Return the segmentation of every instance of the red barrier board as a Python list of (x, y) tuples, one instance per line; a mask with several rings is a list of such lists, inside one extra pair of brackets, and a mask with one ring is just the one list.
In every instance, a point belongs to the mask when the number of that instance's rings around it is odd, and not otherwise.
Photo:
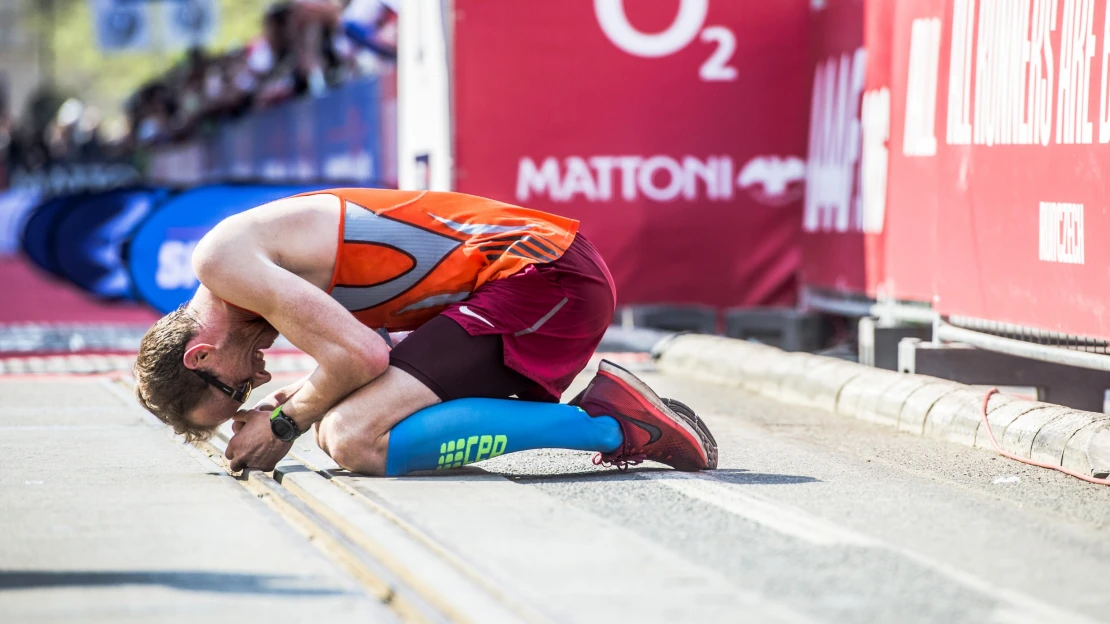
[(51, 276), (46, 276), (22, 257), (0, 255), (0, 295), (5, 303), (0, 306), (0, 326), (16, 324), (37, 323), (102, 325), (150, 325), (160, 316), (147, 307), (133, 303), (113, 303), (98, 301), (71, 285)]
[(876, 296), (887, 293), (893, 281), (887, 273), (888, 256), (898, 256), (900, 250), (887, 235), (889, 147), (891, 143), (892, 64), (896, 39), (892, 39), (895, 11), (901, 4), (885, 0), (832, 0), (816, 4), (811, 16), (811, 99), (806, 200), (804, 217), (802, 281), (806, 286), (848, 294)]
[(805, 202), (803, 223), (801, 280), (804, 285), (845, 292), (864, 293), (867, 287), (862, 229), (861, 164), (861, 123), (860, 112), (868, 69), (867, 54), (864, 47), (864, 0), (828, 0), (816, 4), (810, 16), (810, 68), (806, 75), (810, 82), (811, 97)]
[(1028, 0), (1012, 2), (949, 0), (945, 1), (938, 56), (939, 78), (935, 94), (938, 182), (935, 308), (944, 314), (960, 314), (1061, 332), (1110, 338), (1110, 313), (1106, 288), (1110, 265), (1110, 248), (1085, 234), (1108, 231), (1107, 188), (1110, 176), (1110, 21), (1105, 0)]
[(902, 0), (895, 3), (891, 44), (891, 81), (888, 186), (883, 227), (883, 255), (884, 277), (877, 290), (894, 299), (931, 302), (934, 292), (934, 271), (937, 247), (936, 226), (939, 186), (936, 129), (938, 65), (941, 42), (941, 20), (947, 0)]
[(615, 278), (621, 303), (676, 302), (722, 306), (789, 303), (795, 298), (804, 165), (809, 85), (806, 69), (808, 0), (694, 0), (559, 2), (456, 0), (453, 44), (456, 189), (574, 217), (604, 255)]
[(901, 251), (899, 247), (892, 248), (892, 239), (887, 233), (889, 151), (891, 123), (891, 98), (894, 14), (898, 3), (882, 0), (866, 0), (864, 8), (864, 42), (867, 64), (863, 98), (860, 109), (861, 137), (860, 180), (861, 206), (860, 227), (863, 233), (865, 282), (866, 293), (873, 297), (887, 293), (890, 280), (887, 273), (888, 262)]

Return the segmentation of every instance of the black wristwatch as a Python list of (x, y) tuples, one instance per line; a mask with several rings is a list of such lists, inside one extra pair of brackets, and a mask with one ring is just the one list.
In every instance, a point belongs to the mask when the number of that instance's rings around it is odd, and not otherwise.
[(301, 434), (294, 420), (282, 412), (282, 406), (278, 406), (272, 413), (270, 419), (272, 432), (275, 437), (284, 442), (292, 442)]

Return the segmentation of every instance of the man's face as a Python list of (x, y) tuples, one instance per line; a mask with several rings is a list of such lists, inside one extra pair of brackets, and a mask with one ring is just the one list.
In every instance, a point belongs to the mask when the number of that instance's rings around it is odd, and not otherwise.
[[(236, 323), (225, 338), (206, 355), (200, 368), (221, 382), (237, 391), (248, 381), (253, 389), (270, 381), (272, 375), (265, 370), (265, 362), (262, 350), (271, 347), (279, 334), (264, 318), (246, 322)], [(244, 406), (225, 393), (211, 386), (205, 401), (188, 416), (191, 422), (204, 428), (215, 428), (232, 418), (236, 412)]]

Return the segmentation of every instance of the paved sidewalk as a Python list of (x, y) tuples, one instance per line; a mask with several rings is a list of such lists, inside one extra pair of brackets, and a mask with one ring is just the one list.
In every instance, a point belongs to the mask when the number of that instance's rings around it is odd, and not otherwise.
[[(342, 472), (304, 435), (272, 477), (252, 472), (244, 482), (228, 476), (199, 451), (172, 439), (106, 377), (0, 375), (0, 622), (324, 622), (453, 621), (481, 623), (629, 621), (666, 624), (682, 621), (972, 623), (1042, 624), (1109, 622), (1110, 596), (1103, 590), (1110, 571), (1110, 489), (1000, 458), (993, 453), (775, 401), (735, 388), (653, 370), (641, 361), (636, 372), (663, 396), (680, 398), (706, 420), (722, 447), (719, 470), (685, 475), (647, 463), (622, 471), (594, 466), (589, 453), (546, 450), (507, 455), (452, 473), (387, 479)], [(254, 391), (260, 398), (294, 376), (291, 372)], [(591, 376), (587, 370), (566, 394), (573, 395)]]
[(389, 622), (395, 617), (261, 501), (198, 452), (170, 437), (106, 378), (0, 380), (0, 622), (299, 621), (326, 622)]

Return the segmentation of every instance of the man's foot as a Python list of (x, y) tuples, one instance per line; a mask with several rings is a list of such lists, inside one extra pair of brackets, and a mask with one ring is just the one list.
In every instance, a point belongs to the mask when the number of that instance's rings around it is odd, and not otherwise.
[(591, 416), (610, 416), (618, 420), (624, 439), (621, 448), (609, 453), (602, 453), (595, 462), (615, 465), (622, 469), (647, 459), (663, 463), (684, 471), (714, 469), (717, 465), (717, 445), (704, 422), (685, 405), (670, 399), (662, 399), (643, 382), (625, 369), (606, 360), (602, 360), (597, 374), (584, 391), (569, 403), (579, 406)]

